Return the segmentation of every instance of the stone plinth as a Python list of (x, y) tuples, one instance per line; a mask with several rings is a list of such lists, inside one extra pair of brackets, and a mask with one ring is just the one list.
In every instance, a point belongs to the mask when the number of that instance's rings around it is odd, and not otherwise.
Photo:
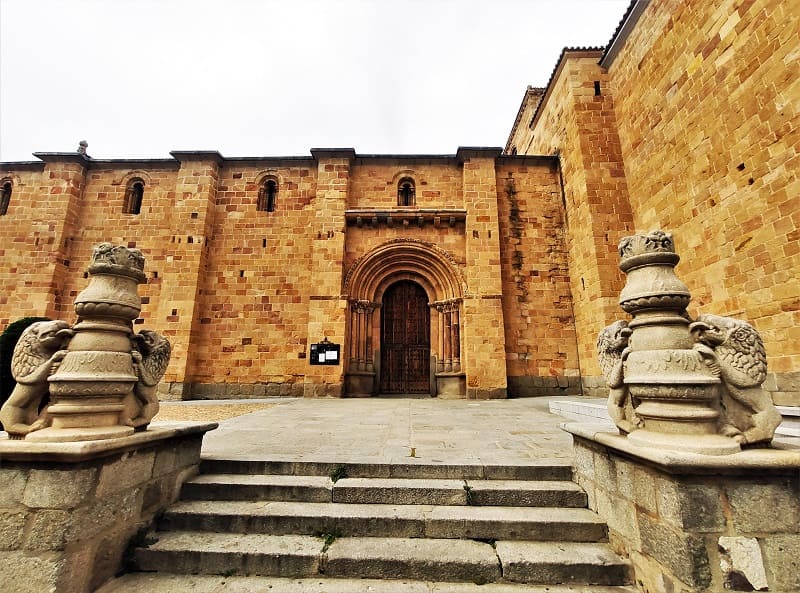
[(0, 590), (18, 593), (88, 593), (116, 574), (122, 566), (129, 542), (149, 527), (154, 516), (176, 500), (182, 483), (197, 472), (203, 435), (218, 425), (214, 423), (157, 423), (147, 431), (115, 439), (79, 442), (55, 443), (0, 439)]
[(746, 449), (737, 453), (721, 456), (639, 447), (623, 436), (606, 432), (608, 426), (572, 422), (562, 427), (574, 437), (575, 461), (575, 479), (588, 493), (590, 507), (608, 522), (610, 542), (616, 551), (629, 557), (635, 569), (635, 580), (645, 592), (658, 593), (736, 590), (766, 590), (784, 593), (800, 591), (800, 448)]

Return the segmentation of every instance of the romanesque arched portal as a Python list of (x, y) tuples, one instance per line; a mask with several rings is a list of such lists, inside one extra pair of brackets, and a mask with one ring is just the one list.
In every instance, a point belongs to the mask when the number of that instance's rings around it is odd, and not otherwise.
[[(349, 302), (345, 356), (346, 367), (345, 386), (347, 394), (352, 396), (402, 392), (419, 393), (427, 384), (430, 394), (454, 397), (466, 395), (461, 355), (461, 304), (466, 291), (463, 279), (451, 255), (431, 243), (412, 240), (394, 240), (378, 246), (353, 264), (345, 280), (344, 292)], [(408, 318), (411, 329), (402, 338), (386, 337), (387, 314), (397, 324), (397, 311), (381, 312), (385, 302), (393, 303), (408, 297), (395, 294), (399, 289), (414, 292), (414, 301), (424, 300), (430, 314), (421, 316), (415, 308), (414, 319)], [(428, 326), (427, 350), (420, 339), (418, 329), (421, 322)], [(428, 369), (429, 377), (424, 384), (419, 374), (421, 368)], [(418, 360), (422, 355), (430, 357), (426, 364)], [(414, 379), (407, 379), (411, 371)]]

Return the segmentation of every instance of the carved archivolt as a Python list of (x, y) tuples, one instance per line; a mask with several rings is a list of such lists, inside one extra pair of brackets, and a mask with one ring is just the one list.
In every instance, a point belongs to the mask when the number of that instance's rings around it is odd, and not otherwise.
[(149, 174), (143, 170), (131, 170), (120, 177), (112, 181), (112, 185), (122, 185), (127, 187), (131, 180), (136, 179), (140, 179), (144, 182), (145, 186), (157, 185), (158, 184), (153, 182)]
[(352, 300), (362, 300), (379, 302), (383, 292), (388, 285), (400, 279), (407, 279), (416, 281), (428, 292), (431, 302), (452, 300), (462, 298), (468, 294), (467, 285), (455, 259), (451, 254), (432, 243), (413, 239), (394, 239), (377, 247), (354, 262), (350, 268), (344, 280), (343, 297)]

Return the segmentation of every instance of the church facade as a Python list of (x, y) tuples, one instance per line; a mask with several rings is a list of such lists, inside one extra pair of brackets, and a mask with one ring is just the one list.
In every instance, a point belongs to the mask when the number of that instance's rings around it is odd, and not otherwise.
[(366, 155), (349, 148), (315, 149), (305, 156), (229, 158), (214, 152), (174, 152), (167, 159), (101, 160), (78, 153), (36, 153), (36, 162), (0, 163), (0, 326), (30, 314), (72, 319), (72, 300), (85, 285), (84, 271), (94, 244), (107, 241), (141, 249), (147, 260), (142, 314), (133, 327), (158, 330), (172, 340), (174, 352), (163, 387), (165, 398), (217, 398), (274, 395), (352, 397), (418, 393), (453, 398), (490, 398), (603, 392), (593, 344), (600, 329), (622, 315), (616, 302), (623, 281), (615, 246), (623, 236), (659, 227), (671, 231), (683, 260), (677, 270), (695, 296), (691, 311), (731, 315), (749, 320), (765, 337), (771, 373), (766, 386), (778, 404), (800, 406), (800, 110), (799, 9), (792, 3), (764, 0), (687, 3), (664, 0), (634, 0), (607, 48), (565, 49), (546, 88), (528, 87), (505, 148), (465, 147), (449, 155)]

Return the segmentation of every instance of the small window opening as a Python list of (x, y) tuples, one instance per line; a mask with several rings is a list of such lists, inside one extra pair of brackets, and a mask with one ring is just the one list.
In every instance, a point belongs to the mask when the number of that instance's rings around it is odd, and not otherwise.
[(278, 190), (278, 186), (276, 181), (272, 179), (267, 179), (259, 192), (258, 206), (258, 210), (269, 212), (274, 212), (276, 208), (276, 199)]
[(125, 199), (123, 210), (124, 213), (137, 215), (140, 214), (144, 192), (144, 182), (139, 179), (133, 179), (129, 184), (126, 190)]
[(600, 81), (594, 81), (594, 95), (597, 96), (601, 95), (601, 90)]
[(398, 184), (398, 206), (415, 206), (415, 188), (414, 181), (409, 178), (402, 178)]
[(11, 196), (12, 192), (12, 185), (11, 181), (5, 181), (0, 184), (0, 215), (6, 215), (10, 201)]

